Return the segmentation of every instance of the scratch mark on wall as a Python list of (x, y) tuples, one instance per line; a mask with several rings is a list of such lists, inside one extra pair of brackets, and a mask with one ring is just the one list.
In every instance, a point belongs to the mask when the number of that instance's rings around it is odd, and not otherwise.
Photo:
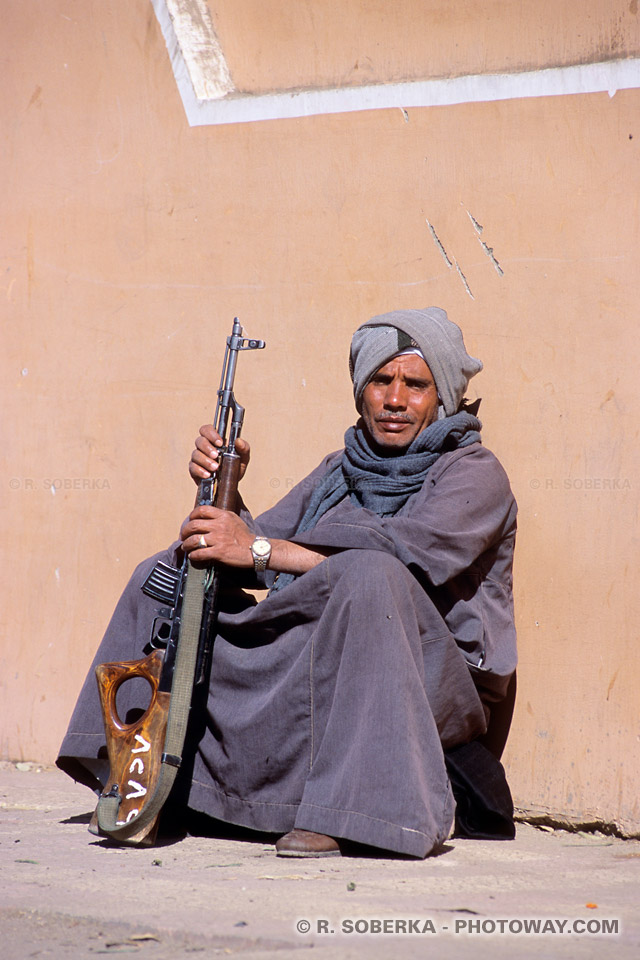
[(445, 261), (448, 267), (451, 268), (453, 267), (453, 263), (449, 258), (444, 247), (439, 238), (432, 224), (426, 218), (426, 222), (435, 244)]
[(563, 264), (572, 263), (592, 263), (616, 261), (622, 261), (628, 258), (626, 255), (612, 255), (614, 256), (596, 257), (579, 257), (575, 258), (565, 257), (532, 257), (510, 258), (508, 263), (559, 263)]
[(608, 686), (606, 697), (606, 701), (609, 701), (610, 695), (611, 692), (617, 678), (619, 670), (616, 670)]
[(97, 165), (96, 169), (92, 171), (92, 174), (98, 174), (103, 166), (114, 162), (122, 152), (124, 141), (124, 123), (121, 102), (119, 97), (116, 97), (118, 112), (119, 129), (118, 140), (118, 144), (111, 156), (103, 158), (102, 155), (99, 141), (100, 133), (95, 136), (95, 145), (97, 156)]
[(488, 246), (484, 241), (480, 240), (481, 245), (485, 253), (491, 260), (497, 273), (501, 276), (503, 276), (504, 272), (494, 254), (493, 248)]
[(480, 235), (482, 234), (484, 228), (476, 219), (470, 212), (468, 209), (467, 213), (470, 219), (477, 234)]
[[(156, 290), (165, 291), (169, 290), (213, 292), (224, 290), (247, 292), (260, 292), (277, 288), (280, 281), (247, 283), (239, 283), (218, 281), (209, 283), (191, 283), (164, 281), (153, 282), (142, 281), (138, 282), (122, 281), (118, 277), (106, 278), (71, 272), (67, 268), (39, 258), (38, 264), (39, 268), (64, 278), (66, 283), (76, 283), (119, 290), (150, 291)], [(401, 287), (412, 288), (438, 281), (442, 275), (436, 273), (411, 281), (399, 282), (394, 279), (387, 280), (378, 278), (369, 280), (348, 279), (335, 281), (335, 285), (347, 287), (357, 286), (370, 287), (388, 286), (392, 288)], [(301, 285), (312, 290), (316, 287), (320, 280), (299, 281)]]
[(31, 219), (29, 217), (27, 232), (26, 257), (28, 303), (31, 303), (31, 297), (35, 279), (35, 267), (34, 244), (33, 229)]
[(38, 102), (41, 96), (42, 92), (42, 87), (39, 85), (37, 85), (31, 98), (28, 105), (27, 110), (33, 105)]
[(496, 271), (500, 276), (504, 276), (504, 271), (494, 254), (493, 248), (488, 246), (488, 244), (481, 239), (484, 228), (468, 209), (467, 213), (470, 220), (477, 235), (478, 240), (484, 252), (489, 258), (491, 260)]
[(471, 299), (475, 299), (475, 298), (470, 288), (466, 278), (461, 269), (457, 261), (455, 261), (455, 266), (458, 273), (461, 279), (466, 291), (471, 298)]
[(447, 253), (433, 226), (427, 218), (426, 220), (427, 225), (437, 248), (450, 269), (455, 265), (456, 270), (461, 280), (466, 291), (471, 298), (475, 300), (466, 278), (455, 258), (452, 262)]
[(404, 108), (400, 107), (401, 111), (403, 115), (405, 122), (408, 123), (409, 121), (409, 116), (408, 111)]

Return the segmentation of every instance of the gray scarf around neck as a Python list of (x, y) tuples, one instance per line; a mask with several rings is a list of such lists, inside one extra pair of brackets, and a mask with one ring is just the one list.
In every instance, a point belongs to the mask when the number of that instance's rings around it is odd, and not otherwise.
[[(345, 448), (341, 457), (322, 479), (313, 494), (306, 511), (296, 531), (297, 534), (313, 529), (323, 515), (347, 496), (356, 504), (384, 517), (395, 516), (412, 495), (420, 490), (430, 469), (442, 454), (480, 441), (481, 422), (469, 412), (462, 410), (452, 416), (433, 422), (419, 434), (405, 452), (395, 457), (382, 456), (373, 450), (369, 443), (361, 419), (345, 433)], [(270, 591), (280, 590), (294, 579), (294, 575), (280, 573)]]

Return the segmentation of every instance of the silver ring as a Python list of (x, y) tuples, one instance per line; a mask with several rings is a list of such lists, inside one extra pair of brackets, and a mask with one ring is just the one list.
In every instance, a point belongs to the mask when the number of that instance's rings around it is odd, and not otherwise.
[(207, 545), (204, 535), (200, 535), (199, 542), (199, 546), (206, 549)]

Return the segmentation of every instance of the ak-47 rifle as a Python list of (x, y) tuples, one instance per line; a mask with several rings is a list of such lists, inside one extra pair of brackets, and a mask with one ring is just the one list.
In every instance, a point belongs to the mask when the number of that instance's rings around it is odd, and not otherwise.
[[(155, 841), (161, 809), (169, 795), (181, 763), (194, 685), (208, 681), (218, 582), (215, 566), (194, 565), (186, 558), (179, 570), (161, 562), (157, 563), (142, 587), (145, 593), (165, 605), (154, 622), (150, 644), (152, 652), (142, 660), (101, 664), (96, 669), (106, 735), (110, 773), (89, 828), (92, 833), (106, 836), (129, 845), (152, 845)], [(236, 511), (240, 461), (235, 445), (241, 431), (245, 409), (235, 401), (233, 387), (238, 354), (241, 350), (265, 348), (264, 341), (247, 339), (237, 318), (227, 340), (214, 422), (214, 426), (223, 441), (219, 458), (219, 467), (214, 476), (199, 483), (196, 505), (213, 505), (221, 509)], [(122, 684), (136, 677), (144, 677), (151, 689), (151, 699), (143, 715), (133, 723), (123, 723), (116, 710), (116, 694)]]

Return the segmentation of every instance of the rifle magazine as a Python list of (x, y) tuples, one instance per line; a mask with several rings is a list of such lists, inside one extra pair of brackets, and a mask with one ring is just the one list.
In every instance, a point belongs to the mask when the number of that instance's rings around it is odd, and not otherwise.
[(141, 587), (142, 591), (148, 596), (171, 607), (175, 607), (178, 599), (182, 576), (181, 571), (161, 561), (158, 561)]

